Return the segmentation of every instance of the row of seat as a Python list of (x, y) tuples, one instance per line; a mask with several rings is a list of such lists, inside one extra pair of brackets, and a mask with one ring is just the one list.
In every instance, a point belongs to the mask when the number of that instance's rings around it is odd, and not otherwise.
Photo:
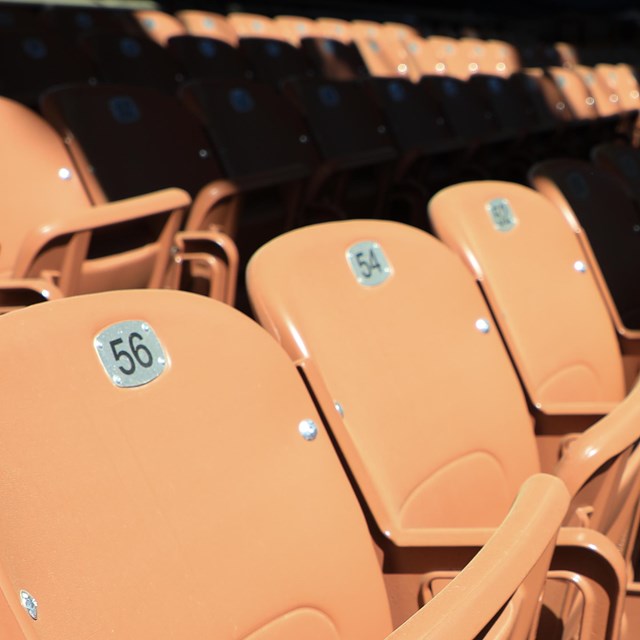
[[(3, 428), (0, 539), (0, 625), (5, 638), (133, 637), (302, 638), (470, 640), (474, 638), (528, 639), (537, 627), (538, 597), (553, 553), (557, 531), (568, 508), (568, 492), (560, 479), (539, 474), (527, 480), (503, 524), (494, 532), (490, 527), (460, 532), (465, 544), (445, 561), (442, 556), (423, 577), (425, 604), (406, 621), (393, 618), (381, 570), (364, 518), (319, 415), (292, 363), (264, 331), (231, 307), (191, 294), (162, 291), (126, 291), (68, 298), (8, 314), (0, 319), (0, 350), (6, 365), (0, 371), (6, 395)], [(571, 553), (588, 558), (607, 546), (596, 534), (571, 541), (564, 531), (565, 566), (572, 566)], [(449, 529), (431, 531), (434, 549), (447, 555)], [(484, 548), (452, 582), (450, 569), (463, 567), (483, 544)]]

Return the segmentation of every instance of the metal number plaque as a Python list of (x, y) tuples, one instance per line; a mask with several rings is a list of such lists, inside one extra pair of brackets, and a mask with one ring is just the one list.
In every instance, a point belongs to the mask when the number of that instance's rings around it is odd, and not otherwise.
[(159, 377), (163, 372), (167, 363), (167, 358), (164, 350), (154, 331), (148, 323), (140, 320), (131, 320), (117, 323), (108, 327), (94, 339), (94, 347), (105, 371), (115, 386), (125, 388), (142, 386)]
[(392, 273), (391, 269), (384, 253), (381, 247), (378, 243), (371, 241), (363, 241), (352, 246), (348, 249), (346, 254), (347, 260), (358, 283), (364, 286), (376, 286), (382, 284)]
[(507, 199), (503, 198), (497, 198), (490, 201), (486, 204), (486, 209), (490, 216), (495, 229), (501, 232), (507, 232), (513, 229), (517, 224), (517, 219)]

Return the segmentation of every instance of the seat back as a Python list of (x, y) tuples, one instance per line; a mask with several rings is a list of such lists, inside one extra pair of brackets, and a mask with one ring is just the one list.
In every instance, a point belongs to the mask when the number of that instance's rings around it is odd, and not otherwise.
[(382, 116), (363, 88), (354, 82), (335, 82), (313, 79), (287, 81), (285, 90), (304, 117), (322, 154), (326, 158), (351, 164), (370, 164), (391, 160), (394, 155), (391, 139), (386, 130)]
[(282, 36), (285, 40), (294, 46), (299, 47), (303, 38), (312, 37), (316, 36), (316, 24), (314, 20), (302, 16), (284, 15), (279, 15), (275, 17), (275, 21)]
[(223, 15), (205, 11), (187, 10), (177, 12), (177, 16), (185, 26), (188, 34), (196, 36), (211, 38), (225, 42), (232, 46), (237, 46), (239, 38), (237, 33)]
[(351, 22), (351, 37), (356, 44), (371, 76), (386, 77), (417, 78), (419, 73), (413, 67), (413, 62), (406, 48), (404, 38), (398, 36), (397, 31), (385, 25), (371, 21), (358, 20)]
[(504, 182), (484, 181), (455, 185), (438, 193), (429, 203), (429, 216), (435, 233), (459, 255), (478, 281), (491, 307), (532, 403), (543, 407), (548, 404), (592, 401), (619, 402), (625, 394), (622, 364), (615, 334), (595, 278), (579, 240), (559, 210), (541, 195), (524, 186)]
[(3, 178), (3, 199), (6, 212), (12, 214), (0, 216), (0, 271), (5, 277), (12, 272), (20, 248), (29, 232), (54, 220), (59, 220), (69, 212), (88, 208), (90, 203), (79, 176), (69, 156), (61, 139), (50, 125), (34, 112), (19, 103), (0, 97), (0, 135), (3, 141), (0, 147), (0, 168)]
[(580, 77), (586, 86), (589, 92), (589, 98), (593, 99), (599, 117), (616, 116), (621, 113), (621, 106), (616, 98), (607, 85), (596, 72), (594, 68), (583, 65), (576, 65), (573, 69)]
[(436, 154), (462, 146), (459, 139), (454, 136), (438, 104), (430, 100), (421, 87), (405, 79), (397, 78), (372, 78), (368, 83), (372, 88), (378, 104), (385, 115), (392, 135), (401, 150), (405, 153), (416, 150), (425, 155)]
[(212, 37), (189, 35), (180, 35), (169, 39), (167, 46), (169, 53), (179, 62), (189, 78), (195, 79), (208, 78), (212, 79), (231, 78), (245, 79), (253, 75), (236, 46)]
[(474, 280), (443, 245), (427, 234), (407, 226), (385, 221), (346, 221), (303, 228), (281, 236), (261, 248), (249, 261), (247, 283), (252, 305), (261, 324), (280, 341), (305, 376), (379, 528), (394, 544), (406, 543), (407, 536), (431, 527), (493, 526), (503, 517), (522, 480), (538, 470), (538, 460), (529, 413), (514, 371)]
[(634, 70), (632, 66), (627, 64), (619, 64), (615, 65), (603, 64), (597, 64), (595, 68), (596, 73), (608, 86), (612, 93), (611, 95), (617, 97), (621, 107), (626, 110), (636, 110), (640, 108), (640, 87)]
[(586, 252), (591, 256), (592, 267), (599, 278), (601, 287), (609, 304), (610, 311), (620, 332), (624, 334), (624, 327), (640, 329), (640, 286), (633, 275), (640, 266), (638, 251), (640, 244), (640, 217), (637, 206), (625, 191), (621, 182), (603, 170), (587, 162), (567, 159), (557, 159), (543, 162), (534, 166), (529, 175), (533, 185), (571, 220), (578, 229), (583, 231), (579, 236)]
[(166, 46), (170, 38), (180, 36), (186, 34), (186, 29), (184, 25), (180, 20), (173, 16), (158, 10), (149, 9), (147, 10), (138, 10), (133, 12), (133, 16), (143, 33), (149, 38), (161, 46)]
[(2, 34), (0, 45), (0, 59), (7, 61), (3, 66), (3, 71), (0, 80), (0, 94), (18, 100), (32, 107), (36, 106), (40, 93), (57, 84), (73, 82), (88, 83), (94, 76), (89, 60), (82, 50), (70, 39), (66, 40), (56, 33), (35, 30), (23, 32), (14, 31)]
[(42, 111), (67, 141), (72, 156), (95, 203), (117, 200), (172, 187), (182, 188), (194, 197), (202, 187), (220, 176), (220, 171), (206, 136), (196, 119), (175, 98), (149, 88), (120, 85), (79, 86), (73, 85), (48, 92), (42, 99)]
[(93, 62), (100, 80), (109, 83), (131, 84), (152, 87), (170, 94), (175, 92), (179, 83), (184, 79), (182, 72), (175, 61), (161, 45), (148, 38), (126, 35), (98, 34), (83, 38), (81, 42), (84, 49)]
[(317, 156), (309, 133), (300, 116), (289, 102), (268, 85), (237, 80), (229, 81), (194, 81), (185, 85), (180, 92), (181, 97), (203, 123), (216, 149), (226, 176), (240, 184), (249, 182), (254, 186), (270, 186), (304, 178), (311, 174), (317, 160)]
[(598, 118), (598, 112), (595, 99), (591, 94), (591, 92), (579, 74), (572, 69), (557, 67), (549, 67), (548, 72), (563, 96), (565, 103), (572, 114), (574, 119), (581, 120), (594, 120)]
[(258, 80), (276, 85), (291, 77), (301, 77), (312, 74), (312, 67), (303, 54), (299, 49), (282, 38), (268, 37), (246, 37), (241, 37), (238, 47), (242, 54), (249, 62)]
[(368, 75), (365, 64), (356, 45), (351, 42), (343, 42), (337, 39), (328, 38), (316, 36), (303, 38), (300, 43), (300, 47), (306, 56), (311, 62), (317, 74), (331, 80), (351, 80)]
[[(3, 632), (7, 638), (89, 637), (220, 638), (382, 638), (392, 630), (385, 591), (363, 516), (301, 379), (277, 345), (254, 323), (231, 308), (199, 296), (163, 291), (135, 291), (76, 297), (40, 305), (2, 317), (1, 360), (14, 363), (0, 371), (1, 384), (6, 391), (2, 455), (5, 478), (0, 493), (3, 512), (0, 585)], [(69, 616), (70, 602), (81, 608)]]

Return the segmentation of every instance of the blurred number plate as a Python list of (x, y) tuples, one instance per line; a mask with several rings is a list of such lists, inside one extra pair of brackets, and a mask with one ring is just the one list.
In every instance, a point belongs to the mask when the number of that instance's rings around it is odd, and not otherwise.
[(511, 207), (507, 199), (501, 198), (497, 198), (487, 203), (486, 208), (491, 217), (495, 229), (502, 232), (507, 232), (513, 229), (517, 225), (517, 220)]
[(378, 243), (370, 241), (366, 241), (355, 244), (347, 250), (347, 259), (358, 283), (367, 286), (375, 286), (381, 284), (388, 278), (391, 273), (391, 269), (382, 249)]
[(145, 385), (161, 375), (165, 368), (167, 359), (163, 348), (154, 331), (147, 323), (137, 320), (119, 322), (108, 327), (94, 339), (94, 346), (105, 371), (115, 386), (126, 388)]

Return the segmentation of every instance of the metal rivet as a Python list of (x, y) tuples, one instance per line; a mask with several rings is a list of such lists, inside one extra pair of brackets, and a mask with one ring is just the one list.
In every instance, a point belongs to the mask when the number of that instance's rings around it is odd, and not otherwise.
[(507, 68), (506, 67), (505, 63), (501, 62), (500, 62), (496, 64), (496, 69), (499, 71), (503, 71)]
[(633, 226), (633, 230), (635, 233), (639, 233), (640, 231), (640, 225), (637, 224)]
[(26, 610), (30, 616), (33, 620), (37, 620), (37, 610), (38, 604), (31, 594), (24, 590), (20, 590), (20, 598), (21, 604)]
[(403, 63), (398, 65), (397, 69), (399, 73), (403, 74), (407, 73), (408, 68), (406, 64)]
[(308, 142), (308, 136), (303, 134), (299, 138), (299, 142), (304, 144)]
[(377, 129), (378, 133), (382, 134), (386, 133), (386, 127), (383, 125), (379, 125)]
[(470, 63), (468, 66), (469, 70), (473, 73), (477, 71), (478, 69), (478, 64), (476, 63)]
[(389, 530), (385, 530), (384, 533), (385, 536), (389, 538), (391, 537), (391, 532)]
[(619, 96), (615, 94), (611, 94), (609, 98), (609, 100), (613, 103), (617, 103), (619, 100)]
[(440, 62), (435, 65), (435, 70), (438, 72), (444, 72), (445, 70), (445, 64), (441, 62)]
[(632, 99), (638, 99), (640, 96), (640, 92), (639, 92), (635, 90), (630, 93), (630, 97), (632, 97)]
[(490, 325), (488, 321), (484, 318), (480, 318), (475, 322), (475, 326), (477, 330), (484, 334), (488, 333), (490, 329)]
[(595, 99), (591, 96), (587, 98), (586, 99), (585, 101), (588, 106), (593, 106), (595, 103)]
[(584, 262), (579, 260), (575, 262), (573, 266), (575, 270), (581, 273), (582, 273), (586, 272), (587, 268)]
[(298, 426), (299, 432), (305, 440), (309, 441), (313, 441), (317, 437), (318, 431), (317, 426), (314, 421), (309, 419), (305, 419), (300, 422)]
[(209, 155), (208, 151), (205, 149), (201, 149), (199, 152), (199, 156), (202, 158), (207, 158)]
[(115, 375), (111, 377), (113, 381), (116, 385), (120, 385), (122, 383), (122, 379), (119, 375)]
[(335, 401), (334, 402), (334, 406), (338, 414), (342, 417), (344, 417), (344, 412), (343, 408), (339, 402)]
[(556, 109), (560, 110), (564, 110), (565, 108), (565, 104), (562, 102), (558, 102), (556, 105)]
[(69, 180), (71, 177), (71, 171), (67, 168), (62, 167), (64, 168), (59, 169), (58, 173), (58, 177), (63, 180)]

